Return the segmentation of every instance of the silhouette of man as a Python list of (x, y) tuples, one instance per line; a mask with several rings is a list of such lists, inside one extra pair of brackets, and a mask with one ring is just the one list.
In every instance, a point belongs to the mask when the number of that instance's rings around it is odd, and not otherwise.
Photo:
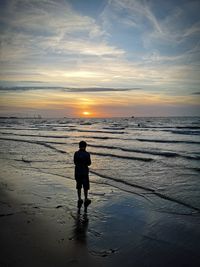
[(89, 170), (88, 166), (92, 165), (91, 164), (91, 160), (89, 152), (86, 151), (87, 144), (85, 141), (81, 141), (79, 144), (79, 150), (74, 153), (75, 174), (76, 186), (78, 198), (78, 204), (77, 204), (79, 211), (83, 203), (83, 201), (81, 198), (81, 190), (83, 186), (84, 192), (84, 196), (85, 198), (84, 203), (85, 211), (87, 211), (87, 207), (91, 202), (90, 198), (89, 200), (88, 197), (88, 190), (90, 189), (89, 176)]

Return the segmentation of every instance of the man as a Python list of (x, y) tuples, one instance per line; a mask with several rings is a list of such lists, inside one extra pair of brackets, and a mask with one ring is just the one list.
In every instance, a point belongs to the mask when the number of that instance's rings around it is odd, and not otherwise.
[(87, 206), (92, 202), (90, 201), (92, 200), (88, 199), (88, 190), (90, 189), (89, 178), (89, 170), (88, 166), (91, 165), (91, 160), (89, 152), (86, 151), (87, 144), (85, 141), (81, 141), (79, 144), (79, 150), (74, 153), (75, 174), (76, 183), (76, 187), (78, 196), (78, 208), (80, 209), (83, 203), (83, 201), (81, 198), (81, 190), (83, 186), (84, 191), (84, 195), (85, 199), (84, 203), (85, 211), (87, 210)]

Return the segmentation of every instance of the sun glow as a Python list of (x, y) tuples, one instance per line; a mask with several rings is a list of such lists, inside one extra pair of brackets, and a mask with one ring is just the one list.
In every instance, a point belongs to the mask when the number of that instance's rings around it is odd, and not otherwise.
[(88, 111), (84, 111), (82, 114), (85, 116), (90, 116), (91, 114), (92, 113)]

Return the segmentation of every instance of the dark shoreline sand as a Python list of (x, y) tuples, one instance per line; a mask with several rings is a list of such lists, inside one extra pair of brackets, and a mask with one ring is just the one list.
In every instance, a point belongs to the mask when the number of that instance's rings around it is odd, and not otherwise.
[(56, 176), (33, 171), (16, 169), (8, 160), (1, 160), (0, 187), (0, 230), (1, 249), (0, 266), (40, 266), (44, 267), (83, 266), (179, 266), (200, 266), (199, 252), (200, 248), (200, 230), (199, 215), (190, 216), (164, 213), (149, 209), (142, 204), (140, 197), (105, 185), (97, 184), (91, 184), (91, 195), (92, 203), (86, 215), (82, 210), (80, 216), (77, 212), (75, 185), (74, 181)]

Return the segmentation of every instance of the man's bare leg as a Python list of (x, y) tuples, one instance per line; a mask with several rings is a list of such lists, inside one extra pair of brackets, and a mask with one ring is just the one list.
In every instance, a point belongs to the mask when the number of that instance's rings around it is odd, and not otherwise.
[(85, 201), (84, 202), (84, 210), (87, 214), (87, 208), (91, 202), (90, 198), (89, 200), (88, 197), (88, 190), (84, 190)]
[(84, 191), (85, 201), (88, 199), (88, 190), (85, 189)]
[(78, 200), (81, 200), (81, 189), (79, 189), (81, 188), (77, 189)]
[(78, 209), (78, 212), (80, 212), (81, 207), (83, 203), (83, 200), (81, 198), (81, 189), (77, 189), (78, 201), (77, 205)]

